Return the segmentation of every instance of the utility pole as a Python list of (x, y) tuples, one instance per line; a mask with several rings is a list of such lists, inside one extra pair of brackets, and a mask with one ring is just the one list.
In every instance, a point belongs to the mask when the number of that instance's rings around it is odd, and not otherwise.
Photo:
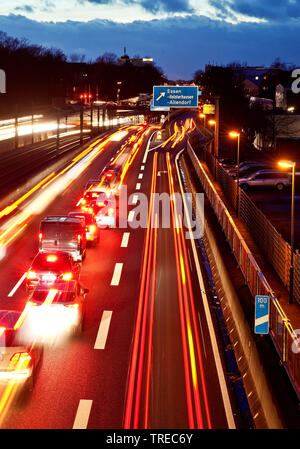
[(19, 144), (18, 126), (18, 105), (16, 105), (15, 118), (15, 149), (17, 149)]
[(215, 119), (216, 123), (215, 128), (215, 156), (218, 160), (219, 154), (219, 125), (220, 127), (219, 120), (219, 116), (220, 116), (219, 112), (219, 108), (220, 96), (216, 96), (215, 99)]
[(81, 103), (80, 108), (80, 145), (84, 144), (83, 143), (83, 106)]
[(59, 130), (60, 124), (60, 120), (59, 113), (57, 110), (57, 127), (56, 144), (56, 154), (57, 158), (59, 155), (60, 139), (60, 128)]

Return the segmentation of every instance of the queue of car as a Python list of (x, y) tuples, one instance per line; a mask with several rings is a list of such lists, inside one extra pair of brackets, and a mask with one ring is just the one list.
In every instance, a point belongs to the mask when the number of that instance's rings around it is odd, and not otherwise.
[(235, 179), (239, 178), (239, 185), (243, 190), (247, 190), (250, 188), (256, 188), (260, 187), (265, 188), (275, 188), (280, 191), (291, 185), (291, 173), (275, 168), (273, 162), (268, 162), (252, 160), (245, 160), (240, 162), (238, 168), (236, 162), (229, 158), (227, 159), (223, 159), (219, 161), (228, 174)]
[(81, 266), (86, 256), (88, 246), (94, 247), (98, 244), (100, 236), (100, 227), (114, 225), (116, 218), (116, 209), (109, 183), (102, 187), (98, 179), (89, 181), (81, 199), (77, 204), (78, 210), (71, 211), (66, 215), (47, 216), (41, 221), (38, 239), (40, 249), (34, 258), (26, 276), (26, 288), (28, 295), (27, 301), (23, 311), (0, 310), (0, 387), (13, 384), (21, 391), (31, 391), (33, 385), (34, 373), (42, 359), (43, 347), (48, 343), (80, 334), (83, 326), (86, 296), (89, 290), (82, 287), (80, 279)]

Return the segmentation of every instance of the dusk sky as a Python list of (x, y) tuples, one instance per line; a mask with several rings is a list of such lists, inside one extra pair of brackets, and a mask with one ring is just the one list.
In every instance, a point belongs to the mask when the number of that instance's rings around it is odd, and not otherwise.
[(204, 69), (206, 63), (225, 64), (235, 61), (252, 65), (269, 65), (278, 57), (284, 62), (300, 65), (299, 46), (300, 16), (300, 0), (109, 0), (35, 0), (29, 1), (11, 0), (0, 4), (0, 30), (13, 37), (26, 38), (32, 43), (61, 49), (68, 57), (74, 53), (86, 56), (86, 61), (93, 60), (106, 52), (115, 53), (118, 57), (122, 55), (125, 47), (129, 56), (153, 57), (156, 64), (161, 67), (169, 79), (191, 79), (197, 69)]

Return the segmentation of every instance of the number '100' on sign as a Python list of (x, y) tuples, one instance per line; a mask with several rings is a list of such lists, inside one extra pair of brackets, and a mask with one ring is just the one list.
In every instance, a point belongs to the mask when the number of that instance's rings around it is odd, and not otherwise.
[(254, 330), (256, 334), (268, 334), (269, 332), (269, 303), (270, 299), (269, 296), (256, 295), (255, 300), (255, 326)]

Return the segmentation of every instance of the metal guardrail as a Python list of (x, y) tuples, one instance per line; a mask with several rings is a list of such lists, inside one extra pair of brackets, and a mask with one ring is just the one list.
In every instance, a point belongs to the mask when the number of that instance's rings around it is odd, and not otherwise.
[(274, 345), (298, 397), (300, 400), (300, 340), (298, 343), (297, 332), (292, 327), (288, 319), (278, 301), (275, 293), (269, 284), (237, 227), (232, 217), (208, 176), (202, 166), (189, 141), (186, 149), (205, 192), (221, 226), (250, 291), (254, 297), (259, 294), (270, 296), (270, 335)]
[[(271, 264), (280, 278), (285, 288), (290, 289), (291, 246), (280, 234), (265, 215), (254, 203), (247, 194), (240, 188), (239, 197), (239, 215), (249, 230), (253, 238), (260, 248), (267, 259)], [(220, 185), (226, 197), (234, 208), (236, 206), (238, 186), (234, 179), (230, 176), (222, 166), (216, 159), (213, 154), (203, 148), (203, 157), (212, 174), (214, 174), (216, 180)], [(295, 257), (294, 284), (293, 297), (300, 304), (300, 255), (296, 252)]]

